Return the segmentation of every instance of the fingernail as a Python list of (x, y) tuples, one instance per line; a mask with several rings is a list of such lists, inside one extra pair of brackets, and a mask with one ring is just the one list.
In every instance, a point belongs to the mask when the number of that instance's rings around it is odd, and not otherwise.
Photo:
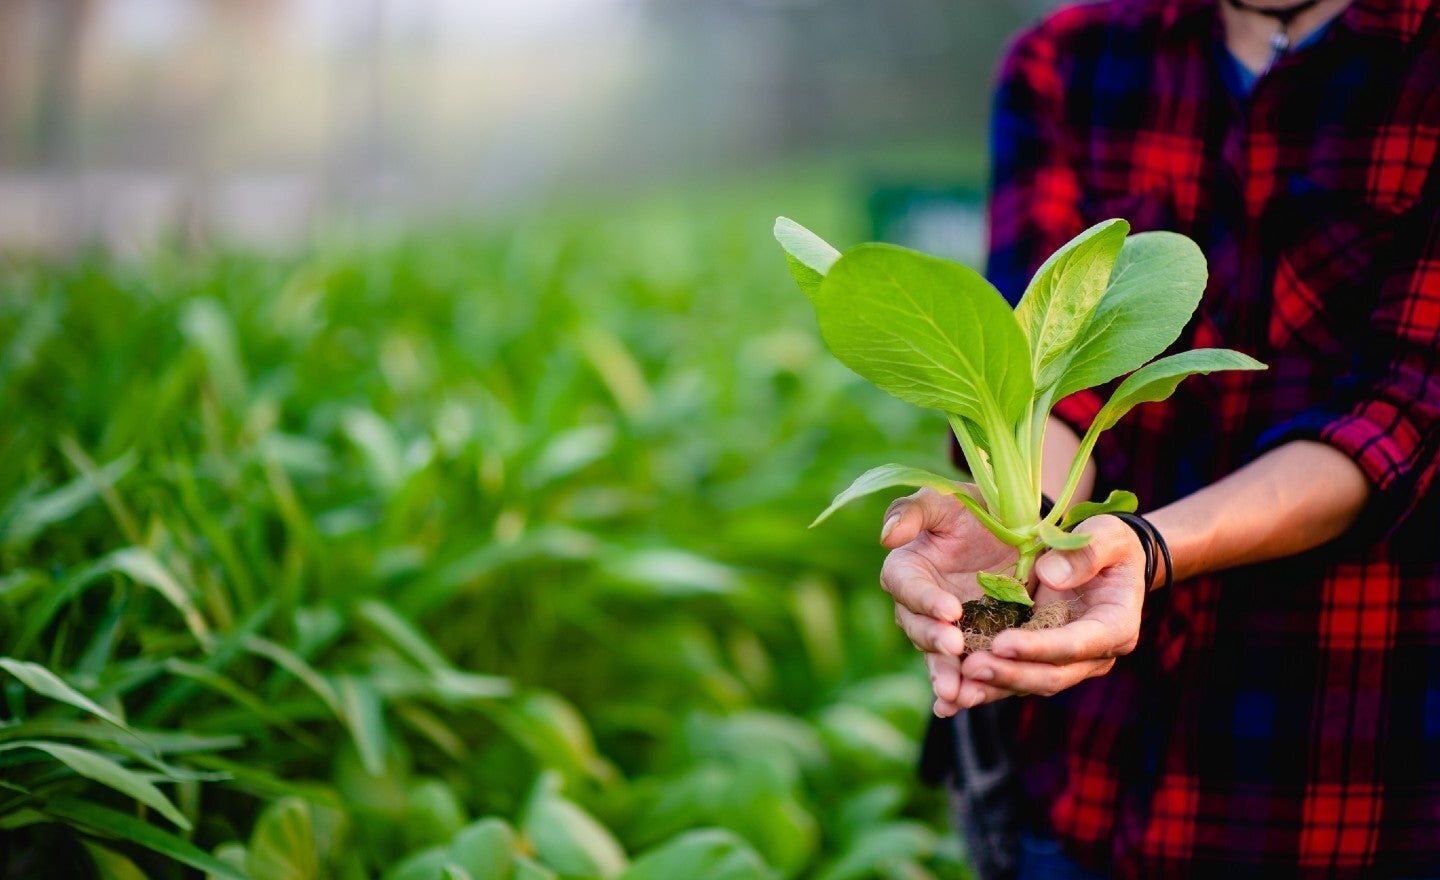
[(962, 700), (966, 708), (973, 708), (984, 700), (984, 691), (978, 688), (967, 688)]
[(992, 643), (991, 653), (999, 657), (1009, 659), (1013, 659), (1017, 656), (1017, 652), (1013, 644), (1008, 640), (1002, 643)]
[(884, 521), (879, 539), (883, 543), (888, 537), (900, 518), (899, 514), (893, 514)]
[(1073, 568), (1067, 559), (1058, 554), (1048, 554), (1036, 563), (1037, 574), (1043, 575), (1043, 579), (1047, 581), (1053, 586), (1060, 586), (1068, 581), (1073, 572)]
[(953, 630), (946, 633), (944, 637), (944, 646), (947, 652), (959, 657), (964, 651), (964, 639), (962, 634), (957, 630)]
[(988, 667), (982, 667), (970, 676), (979, 681), (992, 681), (994, 677), (994, 670)]

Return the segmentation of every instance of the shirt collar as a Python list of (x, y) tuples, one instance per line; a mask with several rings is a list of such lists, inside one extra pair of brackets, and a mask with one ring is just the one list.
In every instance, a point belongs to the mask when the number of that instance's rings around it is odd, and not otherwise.
[[(1354, 0), (1338, 17), (1338, 23), (1362, 33), (1407, 44), (1415, 37), (1428, 17), (1433, 14), (1432, 6), (1436, 5), (1435, 0)], [(1165, 0), (1166, 6), (1162, 20), (1167, 30), (1202, 15), (1215, 16), (1217, 4), (1226, 0)]]

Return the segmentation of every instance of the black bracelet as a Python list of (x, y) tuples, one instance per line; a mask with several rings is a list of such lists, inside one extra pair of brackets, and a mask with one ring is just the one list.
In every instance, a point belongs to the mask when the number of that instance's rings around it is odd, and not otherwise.
[(1162, 558), (1165, 566), (1162, 587), (1169, 588), (1173, 582), (1173, 561), (1167, 544), (1160, 532), (1150, 521), (1141, 515), (1128, 513), (1113, 514), (1133, 530), (1141, 544), (1145, 557), (1145, 583), (1147, 592), (1151, 589), (1157, 569), (1157, 562)]

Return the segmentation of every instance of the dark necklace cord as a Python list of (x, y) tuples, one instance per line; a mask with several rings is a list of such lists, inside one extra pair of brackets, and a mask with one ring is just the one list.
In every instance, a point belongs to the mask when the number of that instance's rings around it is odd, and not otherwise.
[(1235, 9), (1273, 19), (1279, 24), (1279, 31), (1269, 40), (1273, 53), (1271, 59), (1262, 74), (1268, 72), (1282, 54), (1290, 48), (1289, 26), (1298, 16), (1317, 6), (1320, 0), (1305, 0), (1283, 7), (1273, 7), (1257, 6), (1247, 0), (1227, 0), (1230, 6)]

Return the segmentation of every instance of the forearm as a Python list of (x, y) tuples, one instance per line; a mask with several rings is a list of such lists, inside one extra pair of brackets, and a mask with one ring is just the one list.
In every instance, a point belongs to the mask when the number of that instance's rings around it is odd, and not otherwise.
[[(1041, 484), (1043, 493), (1053, 499), (1061, 494), (1069, 470), (1080, 445), (1080, 438), (1068, 424), (1054, 417), (1049, 417), (1047, 424), (1042, 456)], [(1087, 463), (1070, 504), (1090, 499), (1093, 494), (1097, 470), (1093, 459)]]
[(1348, 456), (1327, 444), (1298, 440), (1276, 448), (1228, 476), (1186, 497), (1146, 515), (1165, 538), (1173, 559), (1175, 581), (1244, 564), (1255, 563), (1298, 554), (1336, 538), (1354, 523), (1364, 506), (1370, 490), (1364, 475)]

